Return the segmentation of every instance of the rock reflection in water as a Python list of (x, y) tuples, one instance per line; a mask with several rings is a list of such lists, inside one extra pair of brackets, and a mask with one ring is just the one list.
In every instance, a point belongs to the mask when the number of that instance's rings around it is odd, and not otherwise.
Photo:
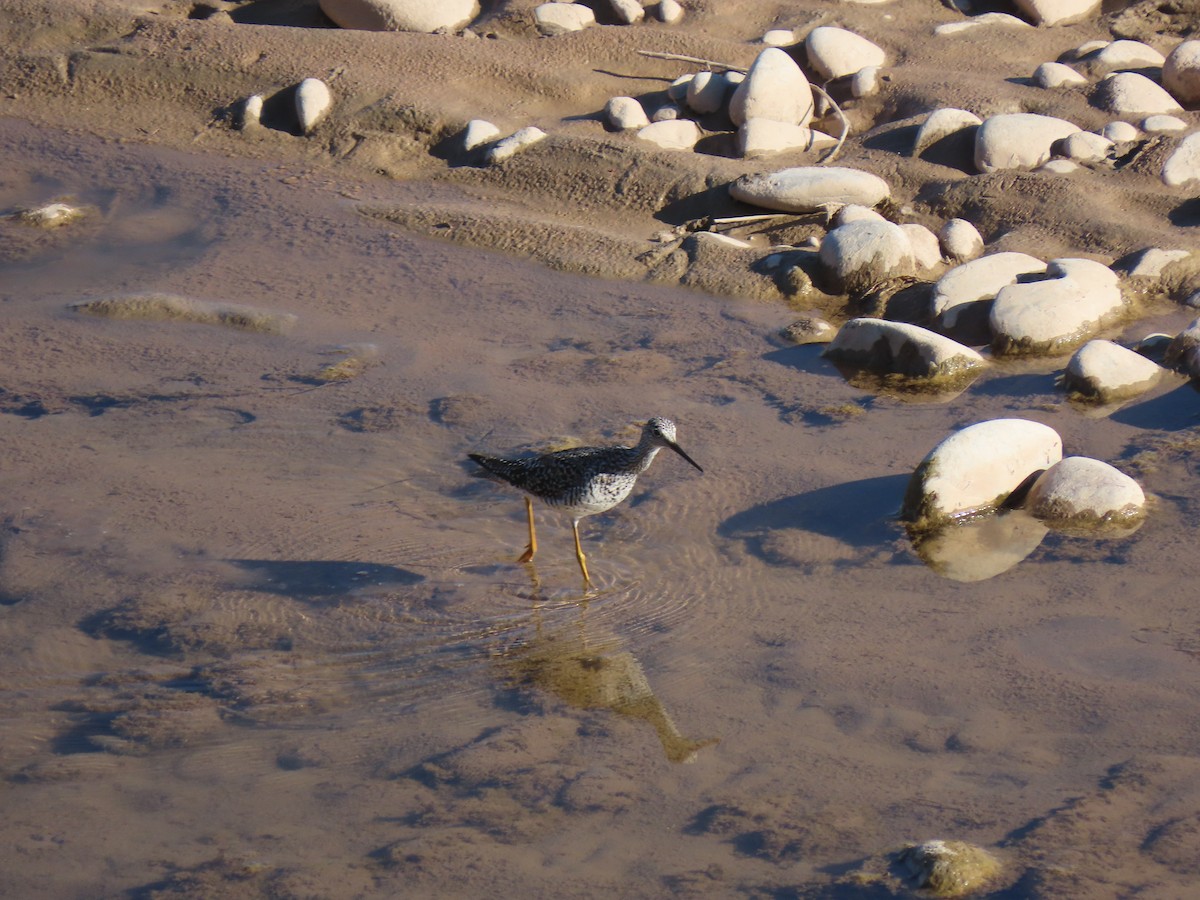
[(913, 536), (913, 546), (918, 556), (932, 569), (946, 578), (961, 582), (974, 582), (986, 580), (1009, 570), (1033, 553), (1050, 529), (1024, 511), (1014, 510), (958, 524), (952, 524), (932, 533)]
[(615, 636), (597, 637), (588, 635), (585, 624), (581, 621), (574, 626), (544, 633), (539, 621), (534, 637), (503, 651), (501, 665), (513, 687), (532, 686), (553, 694), (572, 706), (583, 709), (609, 709), (618, 714), (646, 721), (655, 729), (668, 761), (679, 763), (694, 763), (699, 749), (719, 743), (719, 738), (694, 740), (683, 736), (654, 693), (638, 661)]

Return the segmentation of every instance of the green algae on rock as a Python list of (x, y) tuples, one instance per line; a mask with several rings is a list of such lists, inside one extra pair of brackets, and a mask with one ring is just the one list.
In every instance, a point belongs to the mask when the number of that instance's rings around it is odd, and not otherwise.
[(163, 293), (144, 293), (92, 300), (79, 301), (69, 305), (73, 310), (105, 318), (140, 320), (177, 321), (215, 325), (270, 334), (285, 334), (293, 328), (297, 320), (295, 315), (228, 303), (217, 303)]
[(995, 857), (982, 848), (964, 841), (929, 840), (917, 845), (910, 845), (899, 852), (895, 858), (896, 867), (912, 887), (942, 898), (954, 898), (966, 896), (993, 881), (1001, 872), (1001, 864)]

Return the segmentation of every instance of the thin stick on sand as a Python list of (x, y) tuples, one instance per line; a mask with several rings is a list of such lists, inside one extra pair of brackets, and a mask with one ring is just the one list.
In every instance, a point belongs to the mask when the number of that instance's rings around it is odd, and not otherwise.
[[(655, 51), (639, 50), (638, 53), (646, 57), (697, 64), (712, 69), (720, 69), (739, 72), (745, 74), (750, 70), (745, 67), (697, 57)], [(849, 129), (848, 120), (836, 102), (821, 86), (810, 84), (811, 88), (819, 94), (829, 104), (841, 123), (841, 132), (834, 147), (818, 160), (818, 164), (825, 164), (832, 161), (840, 152), (848, 135)]]

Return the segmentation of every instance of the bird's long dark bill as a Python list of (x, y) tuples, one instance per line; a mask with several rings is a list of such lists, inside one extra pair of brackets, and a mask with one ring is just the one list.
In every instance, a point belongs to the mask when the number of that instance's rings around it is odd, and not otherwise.
[(689, 463), (703, 473), (702, 467), (693, 460), (678, 444), (672, 443), (667, 445)]

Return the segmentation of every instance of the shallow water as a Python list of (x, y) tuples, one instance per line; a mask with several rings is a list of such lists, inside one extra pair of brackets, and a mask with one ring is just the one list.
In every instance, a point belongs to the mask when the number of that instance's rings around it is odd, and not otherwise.
[[(16, 166), (0, 186), (4, 209), (70, 195), (96, 209), (78, 228), (30, 236), (5, 220), (0, 329), (5, 532), (0, 568), (0, 747), (10, 811), (1, 824), (11, 896), (95, 897), (172, 888), (199, 896), (522, 895), (888, 896), (844, 877), (905, 841), (945, 836), (1000, 848), (1011, 896), (1118, 896), (1149, 888), (1176, 897), (1197, 878), (1197, 624), (1193, 590), (1198, 487), (1191, 444), (1200, 397), (1176, 382), (1103, 419), (1065, 403), (1053, 385), (1054, 365), (1010, 364), (943, 403), (872, 396), (848, 385), (812, 351), (775, 340), (790, 311), (660, 287), (593, 281), (394, 232), (355, 214), (355, 201), (401, 204), (436, 188), (415, 184), (340, 185), (325, 174), (96, 144), (4, 123), (0, 138)], [(1002, 415), (1028, 416), (1058, 428), (1068, 451), (1132, 465), (1156, 502), (1144, 527), (1116, 542), (1046, 534), (1027, 557), (985, 581), (950, 580), (923, 563), (894, 519), (911, 469), (953, 428)], [(540, 510), (537, 567), (514, 564), (526, 538), (521, 498), (470, 476), (467, 451), (504, 452), (558, 440), (620, 441), (647, 415), (669, 415), (704, 473), (661, 455), (625, 505), (582, 526), (595, 590), (583, 592), (566, 521)], [(67, 310), (73, 300), (150, 290), (296, 313), (300, 323), (287, 337), (188, 324), (94, 319)], [(313, 384), (333, 347), (375, 344), (378, 362), (345, 384)]]

